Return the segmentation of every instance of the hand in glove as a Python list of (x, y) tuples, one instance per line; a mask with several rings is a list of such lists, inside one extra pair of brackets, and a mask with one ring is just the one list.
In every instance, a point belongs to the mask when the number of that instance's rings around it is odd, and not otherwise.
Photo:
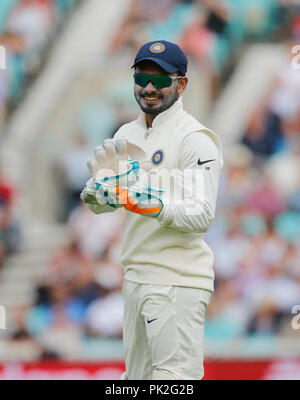
[[(162, 195), (163, 191), (149, 186), (147, 171), (151, 169), (151, 161), (132, 161), (128, 153), (128, 148), (133, 145), (128, 143), (127, 139), (121, 138), (114, 143), (104, 144), (104, 146), (96, 149), (95, 156), (89, 163), (90, 169), (95, 177), (95, 184), (97, 187), (97, 201), (102, 204), (104, 201), (112, 207), (117, 207), (124, 206), (127, 210), (144, 216), (155, 217), (160, 213), (163, 207)], [(104, 165), (107, 168), (99, 168)], [(112, 171), (115, 173), (113, 176)]]
[(88, 167), (93, 178), (89, 180), (81, 195), (81, 199), (88, 204), (97, 204), (101, 205), (108, 204), (115, 208), (122, 205), (119, 201), (115, 191), (115, 186), (129, 187), (136, 183), (142, 170), (150, 170), (150, 161), (134, 162), (130, 161), (130, 156), (137, 156), (144, 159), (147, 155), (137, 146), (131, 143), (125, 138), (122, 137), (115, 140), (109, 139), (105, 140), (103, 146), (96, 147), (94, 157), (88, 160)]

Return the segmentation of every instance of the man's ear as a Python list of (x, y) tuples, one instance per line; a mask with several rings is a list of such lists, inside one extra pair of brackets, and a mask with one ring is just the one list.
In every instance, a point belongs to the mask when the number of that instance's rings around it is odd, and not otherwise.
[(187, 86), (188, 82), (188, 78), (185, 76), (183, 77), (179, 80), (178, 87), (178, 94), (179, 96), (183, 93)]

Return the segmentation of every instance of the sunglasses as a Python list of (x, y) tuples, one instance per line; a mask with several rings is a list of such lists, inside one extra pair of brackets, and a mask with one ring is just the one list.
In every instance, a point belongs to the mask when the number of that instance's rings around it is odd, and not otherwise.
[(132, 76), (134, 76), (134, 80), (136, 84), (142, 87), (146, 87), (150, 81), (154, 85), (156, 89), (160, 89), (164, 88), (169, 87), (171, 86), (174, 80), (182, 78), (182, 76), (175, 77), (171, 77), (167, 75), (151, 75), (143, 73), (136, 73)]

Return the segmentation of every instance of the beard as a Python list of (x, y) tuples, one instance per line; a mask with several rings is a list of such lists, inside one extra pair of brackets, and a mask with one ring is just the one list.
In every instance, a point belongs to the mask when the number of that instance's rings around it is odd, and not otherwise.
[(155, 95), (159, 97), (160, 101), (161, 100), (159, 105), (145, 104), (142, 103), (142, 99), (146, 94), (143, 90), (138, 93), (134, 93), (137, 102), (144, 113), (153, 115), (157, 115), (165, 111), (171, 107), (178, 99), (177, 88), (167, 97), (160, 94), (151, 93), (151, 95), (155, 96)]

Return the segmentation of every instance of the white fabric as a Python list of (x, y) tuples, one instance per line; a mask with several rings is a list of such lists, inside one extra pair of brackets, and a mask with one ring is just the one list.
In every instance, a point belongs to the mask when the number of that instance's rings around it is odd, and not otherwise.
[(152, 380), (155, 372), (163, 371), (183, 380), (192, 379), (201, 380), (204, 374), (203, 363), (204, 322), (206, 309), (212, 293), (201, 289), (159, 285), (146, 285), (130, 282), (125, 280), (123, 284), (124, 310), (123, 339), (125, 356), (126, 371), (129, 380)]
[[(160, 220), (164, 224), (186, 232), (206, 232), (215, 214), (215, 210), (217, 198), (219, 174), (222, 163), (221, 155), (217, 147), (210, 137), (203, 135), (199, 135), (199, 132), (194, 132), (186, 137), (183, 141), (180, 153), (179, 166), (181, 171), (192, 170), (197, 173), (192, 174), (192, 179), (188, 179), (188, 174), (182, 176), (180, 182), (186, 193), (191, 193), (193, 197), (191, 213), (187, 213), (188, 210), (184, 203), (178, 205), (166, 204), (163, 212), (160, 216)], [(201, 161), (216, 160), (205, 165), (200, 169), (197, 163), (200, 158)], [(202, 178), (204, 181), (204, 192), (202, 192)], [(209, 170), (205, 169), (207, 165)]]
[[(147, 129), (145, 115), (142, 111), (137, 120), (122, 126), (114, 137), (125, 136), (131, 142), (143, 149), (150, 160), (157, 151), (162, 151), (163, 159), (162, 164), (152, 167), (155, 174), (152, 180), (154, 187), (164, 173), (178, 172), (174, 180), (174, 193), (166, 193), (167, 202), (163, 211), (157, 219), (148, 218), (128, 212), (127, 217), (125, 237), (121, 260), (125, 270), (125, 279), (141, 283), (173, 285), (200, 288), (213, 291), (214, 274), (213, 269), (213, 255), (211, 250), (203, 240), (204, 234), (207, 230), (215, 214), (215, 210), (219, 173), (223, 165), (222, 146), (217, 135), (205, 127), (184, 111), (181, 97), (171, 108), (160, 114), (154, 119), (152, 128)], [(204, 191), (199, 199), (196, 192), (192, 197), (195, 205), (192, 209), (197, 212), (192, 215), (186, 215), (186, 204), (173, 205), (182, 192), (182, 185), (187, 193), (191, 192), (192, 180), (183, 181), (179, 184), (181, 174), (185, 173), (187, 167), (202, 174), (204, 182)], [(198, 158), (202, 161), (217, 160), (202, 166), (197, 166)]]

